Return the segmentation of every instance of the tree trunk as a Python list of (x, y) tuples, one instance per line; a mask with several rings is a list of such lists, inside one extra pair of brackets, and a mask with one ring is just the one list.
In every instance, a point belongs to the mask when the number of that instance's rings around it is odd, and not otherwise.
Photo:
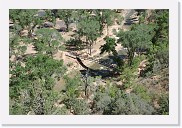
[(90, 41), (90, 57), (92, 53), (91, 54), (92, 44)]
[(133, 61), (134, 54), (134, 50), (129, 50), (128, 59), (128, 65), (131, 66)]
[[(51, 49), (52, 46), (51, 45), (52, 39), (48, 42), (48, 45)], [(53, 57), (53, 51), (49, 51), (48, 54), (52, 55), (50, 56)]]
[(68, 28), (69, 24), (67, 22), (66, 27), (67, 27), (66, 31), (68, 32), (70, 30)]
[(109, 29), (107, 24), (107, 31), (106, 29), (107, 33), (107, 37), (108, 35), (108, 29)]
[(32, 28), (31, 26), (28, 32), (28, 37), (31, 38), (33, 37), (33, 33), (36, 26), (35, 24)]
[(99, 23), (101, 24), (100, 31), (100, 35), (104, 35), (103, 34), (104, 25), (102, 21)]
[(65, 23), (66, 25), (67, 30), (66, 28), (67, 33), (69, 30), (69, 19), (67, 18)]
[(89, 51), (90, 47), (88, 45), (88, 41), (87, 36), (85, 40), (87, 46), (88, 52), (89, 55)]

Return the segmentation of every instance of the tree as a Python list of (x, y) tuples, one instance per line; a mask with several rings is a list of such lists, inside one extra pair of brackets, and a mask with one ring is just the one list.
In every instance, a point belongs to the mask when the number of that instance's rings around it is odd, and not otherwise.
[(80, 75), (77, 74), (74, 78), (69, 78), (71, 77), (65, 76), (64, 79), (66, 84), (65, 87), (66, 85), (65, 92), (65, 96), (64, 103), (71, 112), (73, 109), (73, 113), (77, 115), (81, 115), (90, 114), (89, 106), (86, 100), (84, 99), (80, 99), (80, 94), (82, 94), (84, 89), (83, 90), (84, 86), (83, 86), (84, 84), (82, 80), (81, 81)]
[(119, 39), (118, 42), (122, 43), (123, 46), (127, 48), (128, 52), (128, 60), (129, 58), (128, 64), (131, 66), (134, 56), (135, 51), (138, 51), (139, 54), (142, 49), (144, 49), (146, 51), (148, 48), (149, 50), (152, 45), (152, 44), (151, 40), (153, 36), (152, 31), (153, 31), (153, 27), (149, 25), (142, 24), (138, 25), (137, 25), (132, 28), (131, 31), (124, 31), (126, 32), (120, 31), (118, 34)]
[(65, 68), (62, 61), (55, 60), (51, 58), (50, 57), (45, 55), (40, 54), (35, 57), (29, 56), (31, 57), (26, 58), (24, 64), (25, 62), (25, 66), (22, 66), (20, 62), (15, 65), (10, 66), (12, 67), (10, 71), (11, 76), (12, 76), (10, 80), (10, 87), (17, 87), (20, 85), (22, 85), (22, 88), (26, 88), (26, 84), (23, 83), (25, 82), (31, 82), (31, 80), (35, 80), (36, 78), (40, 78), (45, 79), (46, 83), (48, 84), (47, 87), (48, 88), (52, 88), (52, 85), (49, 85), (49, 79), (50, 81), (52, 80), (52, 76), (59, 77), (65, 72)]
[(102, 13), (102, 20), (106, 23), (107, 27), (107, 36), (108, 34), (108, 27), (112, 25), (113, 24), (114, 16), (113, 18), (114, 12), (112, 10), (106, 9), (107, 10), (103, 10)]
[(99, 21), (100, 25), (100, 33), (101, 35), (105, 26), (106, 26), (107, 30), (106, 28), (106, 31), (108, 37), (108, 32), (109, 26), (113, 25), (115, 21), (119, 24), (121, 24), (121, 22), (123, 19), (123, 17), (114, 10), (108, 9), (95, 9), (97, 10), (93, 10), (95, 14), (95, 18)]
[(98, 10), (93, 10), (95, 13), (95, 18), (99, 21), (100, 25), (100, 32), (102, 33), (103, 30), (106, 24), (107, 32), (107, 36), (108, 34), (108, 27), (112, 25), (114, 22), (114, 20), (116, 17), (119, 18), (117, 14), (116, 16), (116, 14), (113, 10), (107, 9), (96, 9)]
[[(63, 41), (63, 40), (59, 33), (55, 30), (47, 29), (38, 29), (36, 32), (37, 40), (32, 38), (32, 35), (36, 26), (39, 25), (46, 19), (51, 22), (54, 18), (50, 11), (51, 10), (46, 10), (46, 15), (42, 17), (37, 16), (37, 10), (24, 10), (18, 9), (14, 10), (10, 10), (10, 20), (12, 20), (14, 25), (10, 29), (10, 57), (15, 54), (15, 60), (10, 60), (10, 83), (9, 87), (10, 91), (10, 114), (26, 114), (30, 112), (34, 114), (50, 114), (59, 113), (60, 110), (54, 106), (56, 100), (61, 97), (53, 89), (56, 79), (62, 77), (66, 69), (63, 65), (63, 62), (55, 60), (51, 57), (46, 55), (40, 54), (46, 52), (51, 55), (59, 49), (62, 48), (62, 44), (59, 42)], [(26, 44), (30, 42), (34, 42), (33, 46), (37, 47), (38, 53), (34, 55), (24, 55), (27, 48)], [(25, 29), (29, 30), (28, 31), (28, 36), (22, 36), (21, 31)]]
[[(34, 57), (32, 56), (28, 57), (24, 60), (25, 66), (23, 66), (19, 61), (17, 64), (11, 63), (10, 72), (11, 75), (10, 80), (10, 99), (12, 102), (10, 109), (10, 113), (17, 114), (26, 114), (30, 111), (32, 111), (36, 114), (48, 114), (51, 110), (52, 112), (57, 109), (52, 110), (52, 106), (53, 108), (55, 102), (59, 97), (58, 93), (54, 92), (53, 88), (55, 84), (55, 80), (59, 78), (60, 77), (62, 77), (66, 70), (66, 69), (63, 65), (63, 61), (61, 60), (62, 61), (55, 60), (50, 57), (46, 55), (38, 54), (38, 55)], [(21, 109), (25, 111), (18, 111)]]
[(42, 23), (43, 21), (41, 17), (36, 16), (36, 15), (38, 11), (39, 10), (33, 9), (11, 9), (10, 12), (10, 20), (12, 20), (14, 24), (17, 24), (21, 26), (22, 30), (26, 28), (28, 31), (28, 37), (32, 37), (34, 35), (32, 35), (36, 26), (37, 25)]
[(98, 21), (97, 20), (86, 18), (88, 19), (85, 19), (79, 22), (78, 27), (78, 32), (82, 35), (80, 36), (85, 36), (86, 38), (86, 43), (88, 40), (89, 46), (90, 51), (89, 52), (91, 56), (91, 51), (93, 44), (96, 40), (100, 33), (99, 32), (100, 25)]
[(38, 52), (43, 53), (45, 52), (46, 53), (52, 56), (53, 56), (54, 53), (63, 48), (62, 41), (63, 43), (63, 39), (62, 37), (55, 29), (43, 28), (42, 29), (38, 29), (36, 32), (37, 38), (36, 43), (35, 41), (34, 45)]
[(169, 33), (169, 10), (157, 10), (154, 12), (155, 18), (156, 16), (155, 22), (156, 26), (154, 30), (155, 30), (155, 35), (152, 40), (153, 44), (156, 45), (160, 42), (165, 41), (163, 40), (168, 41), (169, 37), (168, 39)]
[(152, 40), (153, 47), (150, 50), (150, 54), (148, 54), (148, 59), (150, 63), (147, 67), (145, 71), (146, 73), (152, 71), (154, 74), (155, 70), (154, 70), (155, 68), (158, 72), (161, 69), (170, 67), (169, 66), (169, 10), (154, 10), (151, 15), (150, 17), (151, 17), (153, 22), (149, 23), (155, 25), (154, 32)]
[(10, 44), (9, 51), (9, 58), (10, 58), (14, 55), (16, 60), (19, 58), (17, 57), (21, 57), (25, 52), (27, 48), (25, 44), (20, 44), (21, 42), (21, 38), (16, 33), (12, 32), (9, 34), (9, 46)]
[(101, 51), (100, 55), (101, 54), (105, 53), (103, 52), (108, 52), (110, 55), (111, 51), (113, 56), (113, 61), (116, 63), (117, 67), (115, 69), (116, 72), (120, 72), (123, 68), (124, 63), (122, 59), (118, 56), (118, 53), (115, 48), (117, 46), (115, 38), (111, 38), (107, 36), (106, 38), (105, 36), (104, 40), (107, 42), (105, 44), (100, 47)]
[(115, 38), (111, 38), (107, 36), (107, 37), (104, 38), (106, 42), (105, 44), (100, 47), (101, 51), (100, 55), (101, 54), (103, 54), (105, 52), (111, 53), (112, 51), (113, 55), (117, 55), (117, 51), (115, 49), (116, 45), (117, 46)]

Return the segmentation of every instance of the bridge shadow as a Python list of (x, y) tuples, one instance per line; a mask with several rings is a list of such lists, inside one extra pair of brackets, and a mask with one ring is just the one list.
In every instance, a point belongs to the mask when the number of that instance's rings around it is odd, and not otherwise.
[[(91, 69), (88, 74), (88, 76), (94, 77), (99, 76), (101, 76), (102, 80), (103, 79), (110, 77), (118, 77), (116, 76), (120, 75), (120, 73), (110, 70), (102, 69), (104, 70), (97, 69), (95, 70)], [(85, 76), (87, 71), (88, 70), (80, 70), (81, 74)]]
[(125, 23), (123, 24), (126, 25), (131, 25), (136, 23), (133, 23), (139, 20), (135, 17), (133, 18), (126, 19)]
[[(111, 56), (109, 56), (106, 58), (100, 59), (98, 63), (101, 65), (102, 65), (108, 68), (113, 69), (114, 67), (112, 66), (117, 64), (117, 62), (113, 60), (115, 60), (115, 57), (110, 55)], [(118, 55), (117, 57), (122, 60), (126, 59), (127, 57), (127, 55)]]
[[(92, 70), (94, 69), (90, 70), (88, 73), (88, 76), (94, 77), (99, 76), (101, 76), (102, 79), (109, 77), (111, 77), (113, 73), (113, 71), (107, 70), (98, 70), (100, 69)], [(81, 74), (85, 76), (87, 71), (88, 70), (80, 70)]]

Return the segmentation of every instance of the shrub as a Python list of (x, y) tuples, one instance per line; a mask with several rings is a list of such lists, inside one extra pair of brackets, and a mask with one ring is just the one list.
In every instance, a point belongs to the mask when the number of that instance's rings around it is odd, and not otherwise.
[(120, 114), (129, 115), (150, 115), (154, 113), (155, 111), (154, 109), (149, 103), (142, 99), (137, 95), (133, 93), (129, 94), (127, 94), (118, 98), (113, 104), (112, 106), (113, 106), (112, 114), (117, 114), (122, 115)]
[(87, 115), (91, 113), (88, 103), (83, 99), (72, 99), (71, 102), (71, 106), (73, 110), (75, 115)]
[(148, 92), (146, 87), (142, 85), (137, 85), (134, 87), (134, 91), (133, 89), (134, 93), (135, 93), (140, 96), (140, 97), (148, 102), (152, 102), (150, 101), (152, 100), (149, 93)]
[(159, 103), (160, 107), (158, 111), (156, 112), (160, 115), (168, 115), (169, 113), (169, 95), (167, 94), (162, 94), (159, 99)]
[(99, 92), (97, 92), (94, 98), (94, 106), (93, 104), (94, 108), (93, 109), (94, 113), (99, 114), (105, 114), (109, 113), (110, 109), (110, 107), (109, 107), (112, 101), (112, 98), (108, 95), (110, 94), (103, 92), (105, 93)]

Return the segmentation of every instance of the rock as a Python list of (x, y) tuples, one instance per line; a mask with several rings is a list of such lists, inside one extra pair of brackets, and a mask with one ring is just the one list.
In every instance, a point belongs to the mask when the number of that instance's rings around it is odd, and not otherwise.
[(20, 32), (21, 36), (27, 36), (28, 34), (28, 30), (23, 30)]
[(121, 88), (122, 88), (123, 84), (123, 82), (121, 81), (119, 81), (115, 83), (116, 85), (116, 87)]
[(52, 22), (48, 22), (48, 21), (44, 23), (44, 27), (53, 27), (54, 25)]
[(95, 86), (97, 86), (97, 82), (93, 82), (93, 86), (97, 87)]
[(143, 69), (141, 68), (145, 68), (147, 64), (147, 60), (143, 60), (139, 65), (140, 66), (137, 68)]
[(9, 24), (13, 24), (13, 21), (9, 20)]
[(65, 60), (65, 52), (62, 51), (61, 54), (61, 59)]
[(138, 69), (138, 76), (141, 76), (143, 72), (144, 71), (146, 66), (147, 66), (148, 63), (147, 60), (144, 60), (139, 64)]
[(66, 25), (64, 21), (62, 20), (56, 20), (56, 23), (55, 28), (61, 30), (61, 31), (65, 31), (66, 29)]
[(157, 100), (155, 100), (154, 99), (153, 104), (156, 109), (159, 109), (160, 107), (160, 106)]
[(38, 10), (38, 14), (37, 15), (38, 17), (42, 17), (46, 15), (46, 12), (43, 10)]
[(100, 67), (101, 70), (105, 68), (101, 67)]
[(134, 89), (131, 88), (129, 88), (124, 91), (127, 93), (132, 93), (130, 92)]
[(70, 22), (69, 27), (72, 31), (76, 31), (77, 30), (76, 23), (71, 23)]
[(26, 114), (29, 115), (34, 115), (36, 114), (32, 111), (30, 111)]
[(13, 29), (14, 25), (15, 24), (9, 24), (9, 28), (12, 29)]
[(120, 37), (116, 37), (115, 35), (115, 39), (118, 40), (119, 38)]

